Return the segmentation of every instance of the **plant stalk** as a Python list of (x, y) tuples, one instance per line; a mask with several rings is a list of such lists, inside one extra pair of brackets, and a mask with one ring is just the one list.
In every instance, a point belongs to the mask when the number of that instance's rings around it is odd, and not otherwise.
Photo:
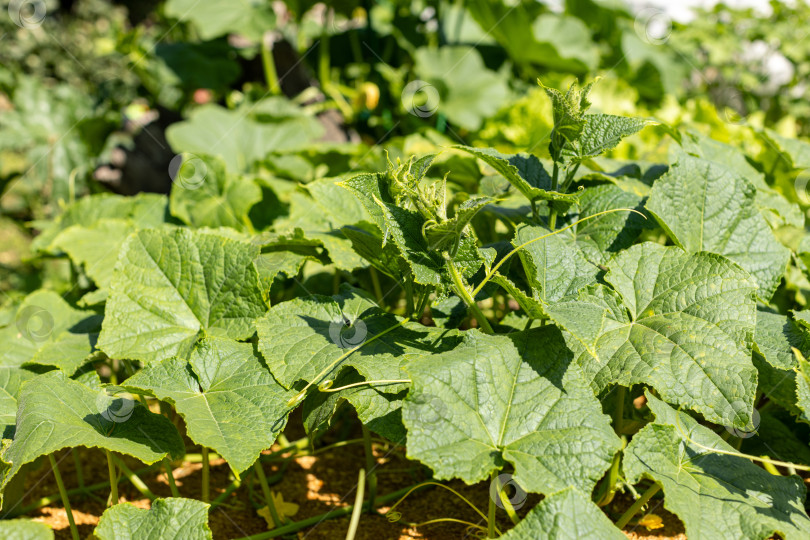
[(370, 432), (366, 425), (362, 423), (362, 431), (366, 463), (366, 467), (368, 474), (364, 475), (368, 484), (368, 497), (369, 513), (374, 514), (375, 501), (377, 490), (376, 461), (374, 457), (371, 436)]
[(145, 497), (154, 500), (156, 496), (141, 479), (118, 458), (111, 453), (112, 461), (136, 489)]
[(623, 529), (633, 517), (661, 488), (660, 484), (655, 483), (646, 490), (641, 496), (619, 519), (615, 524), (619, 529)]
[(163, 461), (164, 468), (166, 472), (167, 478), (170, 488), (173, 497), (180, 497), (179, 491), (174, 477), (171, 462), (167, 456)]
[[(357, 491), (356, 494), (354, 507), (351, 516), (350, 524), (346, 536), (346, 540), (354, 540), (358, 526), (363, 507), (363, 502), (365, 483), (365, 470), (361, 468), (358, 475)], [(368, 505), (370, 513), (374, 511), (373, 503), (370, 499)]]
[(71, 448), (71, 452), (74, 462), (75, 469), (78, 488), (83, 490), (85, 488), (84, 481), (83, 472), (83, 468), (78, 452), (76, 448)]
[(265, 78), (269, 93), (272, 95), (280, 95), (280, 87), (272, 52), (273, 48), (273, 33), (268, 31), (264, 33), (262, 38), (261, 55)]
[(110, 484), (111, 493), (110, 494), (110, 506), (115, 506), (119, 502), (117, 475), (115, 465), (112, 460), (113, 456), (109, 450), (105, 450), (106, 454)]
[(262, 466), (258, 459), (253, 465), (258, 477), (262, 492), (274, 523), (274, 527), (281, 527), (286, 520), (283, 521), (278, 512)]
[(206, 503), (208, 503), (210, 499), (210, 469), (208, 448), (203, 446), (201, 450), (202, 460), (202, 475), (201, 500)]
[[(552, 180), (551, 191), (557, 191), (558, 186), (558, 182), (559, 170), (558, 163), (554, 160)], [(550, 201), (549, 206), (550, 211), (548, 224), (551, 231), (554, 231), (556, 227), (556, 223), (557, 213)]]
[(62, 501), (62, 503), (65, 509), (70, 528), (71, 534), (73, 540), (81, 540), (74, 519), (66, 490), (55, 459), (51, 453), (48, 457), (55, 477)]
[[(487, 526), (487, 538), (496, 538), (495, 522), (496, 520), (496, 512), (497, 508), (495, 498), (491, 496), (489, 497)], [(497, 470), (493, 470), (490, 476), (490, 482), (498, 482), (497, 477)]]

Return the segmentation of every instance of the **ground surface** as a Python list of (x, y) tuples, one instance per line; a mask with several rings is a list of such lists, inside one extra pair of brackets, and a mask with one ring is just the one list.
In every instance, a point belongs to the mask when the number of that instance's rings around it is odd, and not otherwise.
[[(342, 447), (327, 449), (315, 455), (292, 456), (288, 454), (266, 462), (264, 467), (273, 491), (280, 492), (286, 502), (298, 504), (299, 508), (293, 519), (297, 521), (353, 504), (358, 471), (366, 463), (362, 444), (353, 443)], [(412, 528), (409, 524), (444, 518), (453, 518), (479, 524), (485, 521), (462, 500), (444, 489), (428, 488), (409, 497), (395, 509), (403, 514), (399, 522), (393, 524), (385, 516), (392, 503), (379, 507), (380, 515), (363, 514), (356, 539), (360, 540), (476, 538), (475, 532), (458, 523), (427, 524)], [(227, 498), (225, 503), (210, 514), (209, 524), (216, 540), (239, 538), (267, 531), (267, 522), (255, 512), (262, 494), (254, 475), (246, 476), (242, 488)], [(377, 462), (378, 494), (382, 496), (428, 479), (428, 471), (418, 463), (405, 459), (405, 447), (380, 444), (373, 445)], [(104, 510), (110, 489), (106, 486), (93, 492), (94, 496), (71, 496), (75, 519), (83, 539), (90, 535)], [(682, 523), (663, 509), (660, 499), (653, 499), (649, 511), (663, 518), (664, 528), (649, 530), (633, 521), (625, 530), (629, 538), (651, 540), (684, 539)], [(31, 505), (34, 501), (57, 493), (56, 481), (45, 460), (43, 466), (29, 474), (26, 481), (27, 496), (21, 506)], [(78, 448), (78, 456), (83, 464), (83, 479), (86, 486), (109, 481), (106, 459), (101, 450)], [(71, 538), (65, 512), (57, 496), (52, 503), (28, 512), (26, 516), (44, 522), (55, 528), (57, 540)], [(201, 498), (201, 463), (174, 463), (174, 474), (181, 496)], [(347, 517), (327, 520), (296, 533), (299, 539), (324, 540), (344, 537), (350, 521)], [(487, 508), (488, 484), (467, 486), (460, 482), (449, 482), (451, 486), (484, 512)], [(222, 459), (211, 461), (211, 498), (216, 498), (231, 482), (227, 465)], [(160, 468), (138, 474), (157, 496), (168, 497), (170, 492), (166, 476)], [(67, 489), (78, 487), (74, 456), (68, 450), (56, 455)], [(119, 499), (147, 509), (150, 503), (126, 480), (119, 484)], [(633, 500), (620, 494), (606, 510), (616, 519)], [(345, 439), (354, 440), (355, 433), (323, 438), (320, 447)], [(541, 499), (531, 495), (518, 513), (523, 515)], [(511, 525), (504, 512), (499, 512), (499, 527), (505, 531)], [(302, 431), (288, 428), (287, 436), (292, 440), (303, 435)], [(130, 469), (137, 470), (144, 467), (135, 460), (124, 459)]]

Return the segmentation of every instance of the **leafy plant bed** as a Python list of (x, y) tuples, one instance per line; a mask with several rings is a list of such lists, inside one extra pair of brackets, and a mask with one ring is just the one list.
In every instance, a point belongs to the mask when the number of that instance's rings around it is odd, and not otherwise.
[[(803, 213), (755, 156), (695, 132), (657, 127), (670, 145), (667, 163), (614, 162), (600, 157), (658, 121), (591, 112), (591, 84), (562, 91), (542, 86), (553, 108), (547, 158), (466, 145), (385, 161), (382, 171), (348, 171), (302, 184), (238, 173), (220, 156), (183, 154), (174, 165), (171, 194), (128, 197), (98, 194), (74, 200), (54, 221), (42, 222), (31, 248), (37, 257), (69, 259), (73, 275), (68, 292), (37, 289), (4, 312), (1, 390), (4, 442), (0, 459), (0, 487), (5, 489), (35, 464), (50, 464), (62, 504), (95, 515), (110, 501), (92, 532), (100, 540), (138, 535), (230, 538), (257, 540), (309, 531), (315, 536), (459, 535), (520, 540), (540, 537), (614, 539), (662, 527), (691, 538), (806, 538), (810, 533), (803, 476), (810, 470), (810, 312), (803, 309), (810, 258)], [(95, 494), (78, 493), (65, 462), (93, 462)], [(779, 159), (798, 164), (810, 146), (762, 131), (761, 139), (784, 146)], [(120, 496), (137, 501), (138, 493), (153, 501), (149, 510), (118, 503)]]

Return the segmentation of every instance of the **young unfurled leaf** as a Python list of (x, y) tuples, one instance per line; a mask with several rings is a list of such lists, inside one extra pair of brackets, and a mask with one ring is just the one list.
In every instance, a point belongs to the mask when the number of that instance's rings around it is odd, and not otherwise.
[(24, 464), (61, 449), (78, 446), (95, 447), (130, 455), (146, 463), (153, 463), (166, 457), (181, 458), (184, 453), (184, 444), (174, 425), (164, 416), (153, 413), (118, 388), (94, 389), (67, 378), (60, 372), (54, 371), (36, 376), (23, 385), (19, 399), (15, 438), (2, 454), (3, 467), (0, 471), (0, 486), (4, 487)]
[(710, 421), (742, 427), (749, 423), (757, 382), (757, 373), (751, 361), (751, 345), (756, 317), (754, 294), (756, 287), (748, 274), (731, 261), (719, 255), (704, 253), (688, 254), (677, 248), (645, 242), (620, 253), (609, 264), (605, 279), (615, 290), (599, 285), (584, 289), (576, 300), (546, 307), (547, 314), (571, 335), (569, 342), (579, 356), (579, 361), (598, 392), (614, 383), (628, 386), (639, 383), (652, 385), (664, 399), (697, 410)]
[[(351, 178), (341, 183), (361, 201), (374, 222), (382, 233), (384, 245), (391, 239), (411, 269), (414, 281), (419, 284), (432, 286), (440, 289), (449, 287), (452, 281), (446, 268), (446, 260), (441, 252), (431, 248), (425, 235), (426, 228), (446, 221), (446, 209), (438, 204), (445, 197), (434, 189), (426, 190), (416, 180), (426, 168), (423, 157), (401, 174), (401, 165), (394, 173), (362, 174)], [(463, 232), (457, 240), (457, 249), (452, 258), (462, 277), (469, 278), (480, 268), (483, 262), (473, 237)]]
[(93, 532), (94, 536), (100, 540), (211, 540), (212, 534), (208, 524), (209, 505), (197, 500), (182, 498), (159, 498), (152, 501), (150, 510), (138, 508), (128, 503), (117, 504), (105, 510)]
[(413, 385), (403, 407), (403, 418), (408, 431), (408, 456), (421, 461), (432, 468), (437, 479), (459, 478), (470, 484), (483, 480), (509, 462), (515, 467), (515, 481), (527, 491), (551, 493), (573, 485), (589, 494), (621, 445), (556, 327), (548, 327), (501, 336), (488, 336), (472, 330), (465, 333), (463, 342), (450, 352), (425, 355), (406, 366)]
[(529, 512), (516, 526), (500, 538), (504, 540), (536, 540), (540, 535), (546, 540), (625, 540), (626, 537), (591, 500), (588, 495), (575, 488), (571, 487), (550, 495)]
[(143, 230), (131, 236), (123, 246), (114, 274), (98, 346), (110, 356), (151, 361), (173, 356), (187, 357), (201, 334), (240, 339), (248, 338), (254, 331), (253, 321), (266, 311), (254, 261), (259, 256), (259, 248), (244, 242), (227, 239), (218, 235), (181, 229), (167, 230)]
[(655, 423), (648, 425), (635, 435), (625, 451), (624, 468), (627, 479), (633, 483), (646, 476), (663, 487), (665, 508), (674, 513), (684, 522), (686, 535), (691, 539), (738, 538), (767, 538), (777, 533), (787, 540), (806, 538), (810, 535), (810, 521), (804, 509), (805, 489), (800, 478), (794, 475), (786, 477), (773, 475), (743, 457), (719, 454), (710, 449), (734, 452), (733, 448), (708, 428), (700, 425), (688, 414), (676, 411), (647, 391), (648, 404), (655, 415)]
[(755, 203), (756, 189), (744, 178), (714, 162), (682, 154), (678, 162), (663, 176), (656, 181), (646, 207), (676, 244), (691, 252), (709, 251), (724, 255), (735, 261), (752, 275), (760, 289), (758, 293), (765, 301), (770, 299), (785, 272), (789, 257), (789, 250), (778, 243)]
[(185, 420), (189, 438), (196, 443), (214, 450), (225, 459), (234, 470), (241, 473), (250, 467), (262, 451), (270, 447), (286, 424), (287, 402), (294, 393), (281, 387), (262, 363), (254, 354), (253, 345), (215, 338), (206, 338), (196, 344), (188, 360), (176, 358), (150, 363), (124, 383), (129, 390), (144, 392), (171, 403)]
[(579, 140), (587, 123), (586, 114), (592, 104), (587, 99), (595, 81), (587, 84), (581, 89), (573, 82), (565, 94), (553, 88), (545, 87), (539, 79), (538, 82), (551, 100), (554, 125), (549, 146), (549, 151), (554, 161), (559, 161), (564, 147)]

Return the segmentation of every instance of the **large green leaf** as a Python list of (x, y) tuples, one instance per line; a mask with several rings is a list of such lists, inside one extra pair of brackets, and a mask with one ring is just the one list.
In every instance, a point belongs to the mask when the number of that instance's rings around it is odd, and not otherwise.
[(487, 336), (475, 330), (465, 332), (463, 343), (451, 351), (439, 354), (426, 354), (406, 367), (412, 381), (412, 389), (403, 406), (403, 418), (408, 431), (408, 456), (421, 461), (432, 468), (438, 479), (459, 478), (470, 484), (483, 480), (509, 462), (515, 467), (515, 481), (527, 491), (549, 493), (571, 486), (589, 493), (607, 468), (620, 443), (557, 329), (548, 325), (541, 329), (513, 333), (508, 336)]
[(538, 14), (539, 6), (532, 2), (505, 3), (486, 0), (474, 0), (465, 4), (470, 13), (479, 25), (497, 40), (500, 45), (504, 47), (513, 61), (520, 64), (535, 64), (555, 70), (578, 73), (583, 73), (597, 66), (599, 58), (599, 52), (592, 40), (590, 32), (582, 20), (575, 17), (553, 14)]
[(18, 400), (22, 384), (36, 375), (32, 372), (24, 369), (11, 367), (0, 368), (0, 428), (2, 431), (0, 437), (4, 439), (13, 439), (16, 424), (16, 416), (18, 408)]
[(152, 501), (150, 510), (138, 508), (128, 503), (118, 504), (104, 511), (92, 535), (100, 540), (209, 540), (213, 537), (208, 525), (208, 517), (209, 505), (197, 500), (182, 498), (159, 498)]
[(101, 289), (107, 290), (111, 283), (114, 269), (120, 249), (126, 239), (136, 228), (132, 222), (127, 220), (102, 218), (88, 226), (82, 225), (74, 225), (67, 228), (58, 234), (51, 243), (51, 247), (65, 252), (75, 264), (83, 267), (86, 274)]
[(500, 538), (504, 540), (534, 540), (540, 538), (547, 540), (626, 540), (626, 537), (591, 500), (588, 496), (575, 488), (567, 488), (547, 497), (527, 514), (516, 526)]
[(252, 227), (248, 217), (249, 210), (262, 199), (261, 189), (252, 179), (226, 171), (224, 162), (217, 157), (182, 154), (182, 163), (177, 163), (177, 170), (171, 172), (173, 176), (173, 184), (170, 197), (170, 208), (173, 215), (192, 227), (229, 227), (242, 231), (250, 231)]
[(760, 289), (758, 294), (764, 299), (770, 299), (785, 272), (790, 253), (788, 249), (778, 243), (767, 223), (755, 204), (756, 189), (744, 178), (717, 163), (683, 154), (670, 171), (656, 181), (646, 207), (652, 213), (675, 243), (688, 251), (710, 251), (724, 255), (738, 263), (752, 275)]
[[(646, 225), (645, 218), (633, 212), (614, 212), (587, 220), (572, 229), (577, 244), (587, 259), (596, 264), (605, 264), (613, 254), (629, 247), (638, 237)], [(579, 199), (579, 210), (578, 219), (583, 219), (607, 210), (625, 208), (640, 210), (643, 198), (637, 194), (623, 189), (618, 185), (604, 184), (587, 188)]]
[(188, 361), (176, 357), (148, 364), (145, 368), (125, 381), (125, 386), (133, 391), (145, 391), (159, 399), (172, 403), (185, 421), (189, 437), (196, 443), (214, 450), (226, 460), (234, 470), (241, 472), (249, 468), (262, 451), (270, 447), (286, 422), (287, 402), (293, 393), (282, 388), (254, 353), (252, 344), (214, 338), (207, 338), (199, 342), (191, 353)]
[(41, 226), (41, 232), (32, 243), (32, 249), (52, 253), (58, 249), (50, 244), (62, 231), (74, 225), (90, 227), (102, 219), (117, 219), (131, 222), (138, 228), (156, 227), (165, 222), (168, 208), (168, 201), (167, 196), (149, 193), (141, 193), (131, 197), (109, 194), (96, 194), (81, 198), (67, 207), (63, 213), (53, 221), (41, 224), (37, 222), (37, 226)]
[(629, 385), (641, 383), (655, 387), (664, 399), (695, 409), (713, 422), (744, 426), (749, 422), (757, 383), (757, 373), (751, 361), (751, 342), (754, 330), (756, 313), (753, 294), (756, 288), (748, 274), (723, 256), (703, 252), (694, 254), (685, 253), (677, 247), (666, 247), (645, 242), (620, 253), (609, 263), (605, 279), (615, 290), (599, 285), (582, 290), (577, 300), (548, 306), (547, 314), (572, 336), (571, 343), (597, 391), (614, 384)]
[[(527, 245), (519, 253), (528, 280), (534, 291), (536, 297), (546, 303), (556, 302), (566, 298), (574, 297), (580, 289), (595, 282), (600, 269), (586, 259), (570, 234), (562, 232)], [(512, 243), (516, 247), (542, 236), (548, 235), (552, 232), (541, 226), (533, 226), (525, 225), (518, 228)]]
[(248, 338), (254, 331), (253, 321), (266, 311), (254, 262), (259, 253), (258, 247), (212, 234), (181, 229), (167, 230), (143, 230), (131, 236), (124, 245), (114, 275), (98, 346), (110, 356), (150, 361), (173, 356), (186, 357), (200, 336), (209, 335), (238, 339)]
[(579, 194), (566, 194), (552, 189), (552, 180), (537, 157), (529, 154), (503, 154), (493, 149), (487, 148), (477, 148), (466, 146), (455, 146), (454, 148), (464, 151), (482, 160), (505, 178), (530, 201), (535, 199), (566, 202), (575, 202)]
[(806, 489), (798, 476), (781, 477), (773, 475), (744, 458), (716, 453), (704, 447), (734, 453), (733, 448), (708, 428), (700, 425), (689, 415), (676, 411), (647, 391), (648, 403), (656, 417), (655, 423), (647, 426), (634, 436), (624, 455), (624, 468), (628, 481), (635, 483), (643, 476), (660, 483), (664, 491), (664, 506), (683, 520), (688, 538), (696, 540), (726, 538), (767, 538), (776, 533), (787, 540), (810, 537), (810, 521), (804, 509)]
[[(345, 286), (340, 294), (330, 297), (315, 295), (286, 302), (274, 306), (257, 323), (260, 350), (271, 372), (284, 387), (290, 388), (299, 380), (321, 384), (317, 376), (332, 365), (323, 378), (334, 381), (342, 369), (352, 366), (365, 380), (408, 380), (405, 368), (412, 358), (433, 351), (449, 350), (460, 341), (458, 331), (429, 328), (410, 322), (403, 324), (401, 319), (380, 309), (375, 302), (361, 291)], [(360, 393), (354, 392), (343, 394), (357, 409), (365, 423), (390, 413), (392, 409), (391, 401), (399, 402), (401, 392), (407, 388), (405, 383), (386, 385)]]
[(14, 519), (12, 520), (4, 520), (0, 521), (0, 535), (6, 540), (54, 540), (54, 531), (46, 524), (41, 522), (23, 519)]
[(0, 341), (5, 345), (0, 353), (0, 365), (15, 367), (30, 363), (52, 365), (64, 368), (71, 375), (91, 354), (94, 348), (100, 317), (91, 311), (78, 310), (69, 305), (62, 297), (54, 292), (42, 289), (29, 294), (18, 307), (11, 324), (0, 329)]
[(224, 161), (228, 170), (235, 173), (250, 170), (256, 161), (263, 159), (270, 153), (286, 153), (303, 149), (312, 141), (323, 135), (323, 129), (316, 119), (300, 114), (273, 119), (273, 122), (266, 122), (265, 112), (272, 113), (274, 109), (287, 109), (288, 102), (280, 98), (268, 98), (259, 106), (243, 105), (241, 109), (229, 110), (214, 104), (203, 105), (191, 112), (187, 120), (173, 124), (166, 131), (167, 140), (175, 151), (205, 155), (220, 156)]
[(275, 26), (275, 17), (272, 7), (261, 0), (246, 0), (225, 5), (215, 1), (205, 0), (169, 0), (165, 7), (166, 15), (178, 19), (183, 22), (190, 21), (195, 25), (201, 39), (210, 40), (226, 34), (235, 33), (244, 36), (258, 43), (265, 31), (272, 30)]
[(59, 449), (80, 446), (95, 447), (130, 455), (146, 463), (153, 463), (167, 456), (180, 459), (184, 453), (184, 444), (174, 425), (164, 416), (152, 413), (139, 403), (114, 388), (94, 389), (67, 378), (61, 372), (56, 371), (36, 376), (24, 384), (19, 399), (15, 438), (2, 454), (3, 467), (0, 473), (0, 485), (5, 486), (21, 467), (41, 456), (51, 454)]
[(625, 138), (638, 132), (646, 126), (657, 122), (645, 119), (602, 114), (588, 114), (583, 117), (586, 121), (578, 138), (571, 145), (566, 145), (562, 152), (562, 156), (576, 163), (602, 154), (614, 148)]
[[(474, 48), (458, 46), (444, 46), (438, 49), (425, 47), (417, 49), (414, 53), (414, 70), (418, 78), (429, 83), (426, 88), (418, 86), (412, 94), (403, 93), (403, 102), (410, 112), (419, 116), (431, 115), (434, 110), (422, 110), (435, 106), (452, 122), (465, 129), (474, 131), (479, 129), (484, 119), (494, 115), (509, 96), (509, 89), (503, 77), (497, 73), (487, 69), (478, 51)], [(421, 92), (428, 96), (428, 101), (419, 109), (418, 96)], [(435, 104), (430, 97), (430, 92), (437, 94)], [(424, 82), (413, 81), (423, 86)]]

